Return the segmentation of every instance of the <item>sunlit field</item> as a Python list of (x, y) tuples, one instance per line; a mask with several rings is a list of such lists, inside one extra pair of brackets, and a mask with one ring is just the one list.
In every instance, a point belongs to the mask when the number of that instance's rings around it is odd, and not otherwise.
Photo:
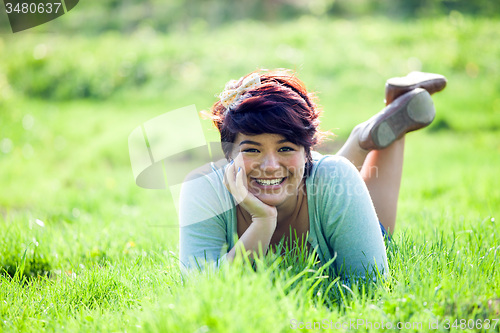
[[(194, 26), (191, 30), (163, 36), (145, 28), (127, 36), (111, 33), (95, 37), (32, 33), (0, 35), (0, 331), (67, 331), (260, 332), (336, 330), (380, 331), (382, 323), (408, 331), (475, 331), (499, 332), (500, 306), (500, 176), (500, 21), (472, 18), (455, 13), (449, 17), (401, 22), (378, 18), (351, 20), (302, 19), (286, 23), (265, 24), (250, 21), (234, 23), (210, 31)], [(178, 261), (178, 221), (170, 191), (142, 189), (135, 184), (129, 159), (127, 141), (130, 131), (155, 116), (192, 104), (200, 111), (208, 109), (226, 83), (257, 68), (292, 68), (315, 94), (324, 111), (322, 128), (336, 134), (317, 150), (333, 154), (354, 126), (384, 107), (384, 80), (416, 70), (441, 73), (449, 79), (447, 89), (433, 96), (437, 117), (428, 129), (407, 135), (405, 160), (396, 231), (388, 249), (390, 272), (387, 281), (348, 286), (297, 248), (283, 257), (270, 255), (253, 268), (243, 261), (217, 271), (207, 271), (182, 279)], [(217, 133), (207, 119), (200, 119), (207, 140), (217, 140)], [(179, 143), (188, 134), (178, 128)]]

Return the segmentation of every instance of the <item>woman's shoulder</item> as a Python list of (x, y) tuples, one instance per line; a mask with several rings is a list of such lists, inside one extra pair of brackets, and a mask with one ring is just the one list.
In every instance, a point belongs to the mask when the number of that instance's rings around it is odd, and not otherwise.
[(194, 182), (198, 185), (223, 185), (224, 172), (227, 162), (220, 161), (207, 163), (206, 164), (191, 171), (187, 173), (183, 181), (183, 185), (189, 183)]
[(234, 203), (223, 182), (225, 164), (217, 162), (212, 162), (190, 172), (185, 178), (181, 186), (179, 201), (181, 225), (191, 224), (216, 217), (229, 211), (234, 208)]
[(331, 181), (335, 179), (343, 178), (348, 177), (355, 177), (359, 176), (359, 173), (353, 164), (349, 160), (342, 156), (336, 155), (324, 155), (313, 151), (312, 154), (313, 161), (313, 165), (310, 176), (315, 181), (325, 180)]
[(210, 201), (210, 198), (216, 198), (227, 197), (227, 190), (223, 182), (225, 169), (227, 162), (217, 161), (219, 162), (210, 162), (189, 172), (181, 184), (181, 200), (186, 200), (188, 197), (191, 200), (197, 200)]

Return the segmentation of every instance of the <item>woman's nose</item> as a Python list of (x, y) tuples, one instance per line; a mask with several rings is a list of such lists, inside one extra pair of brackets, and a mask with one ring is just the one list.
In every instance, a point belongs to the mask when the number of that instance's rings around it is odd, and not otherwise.
[(264, 156), (261, 162), (261, 168), (266, 171), (279, 169), (280, 165), (278, 157), (273, 154), (268, 154)]

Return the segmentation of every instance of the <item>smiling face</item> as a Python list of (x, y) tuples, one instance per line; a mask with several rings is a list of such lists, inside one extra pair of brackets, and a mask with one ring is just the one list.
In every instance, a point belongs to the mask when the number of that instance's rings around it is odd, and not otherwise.
[(247, 135), (239, 133), (236, 137), (235, 144), (232, 154), (233, 160), (240, 153), (241, 153), (247, 178), (248, 190), (259, 199), (265, 203), (280, 208), (289, 205), (294, 205), (300, 185), (303, 181), (306, 161), (306, 155), (304, 147), (294, 144), (281, 135), (277, 134), (269, 134)]

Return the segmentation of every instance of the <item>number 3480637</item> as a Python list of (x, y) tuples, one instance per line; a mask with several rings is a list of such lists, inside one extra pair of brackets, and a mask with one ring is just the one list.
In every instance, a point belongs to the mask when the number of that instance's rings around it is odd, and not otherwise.
[(50, 14), (51, 13), (58, 13), (61, 7), (61, 3), (18, 3), (14, 5), (9, 2), (5, 3), (6, 7), (6, 11), (8, 14), (12, 13), (25, 14), (32, 13), (30, 14), (40, 13), (38, 14), (46, 13)]
[(453, 321), (446, 319), (443, 324), (445, 329), (455, 328), (456, 329), (491, 329), (489, 328), (495, 329), (499, 320), (500, 319), (483, 319), (485, 320), (477, 319), (478, 320), (470, 319), (469, 320), (463, 319), (456, 319)]

